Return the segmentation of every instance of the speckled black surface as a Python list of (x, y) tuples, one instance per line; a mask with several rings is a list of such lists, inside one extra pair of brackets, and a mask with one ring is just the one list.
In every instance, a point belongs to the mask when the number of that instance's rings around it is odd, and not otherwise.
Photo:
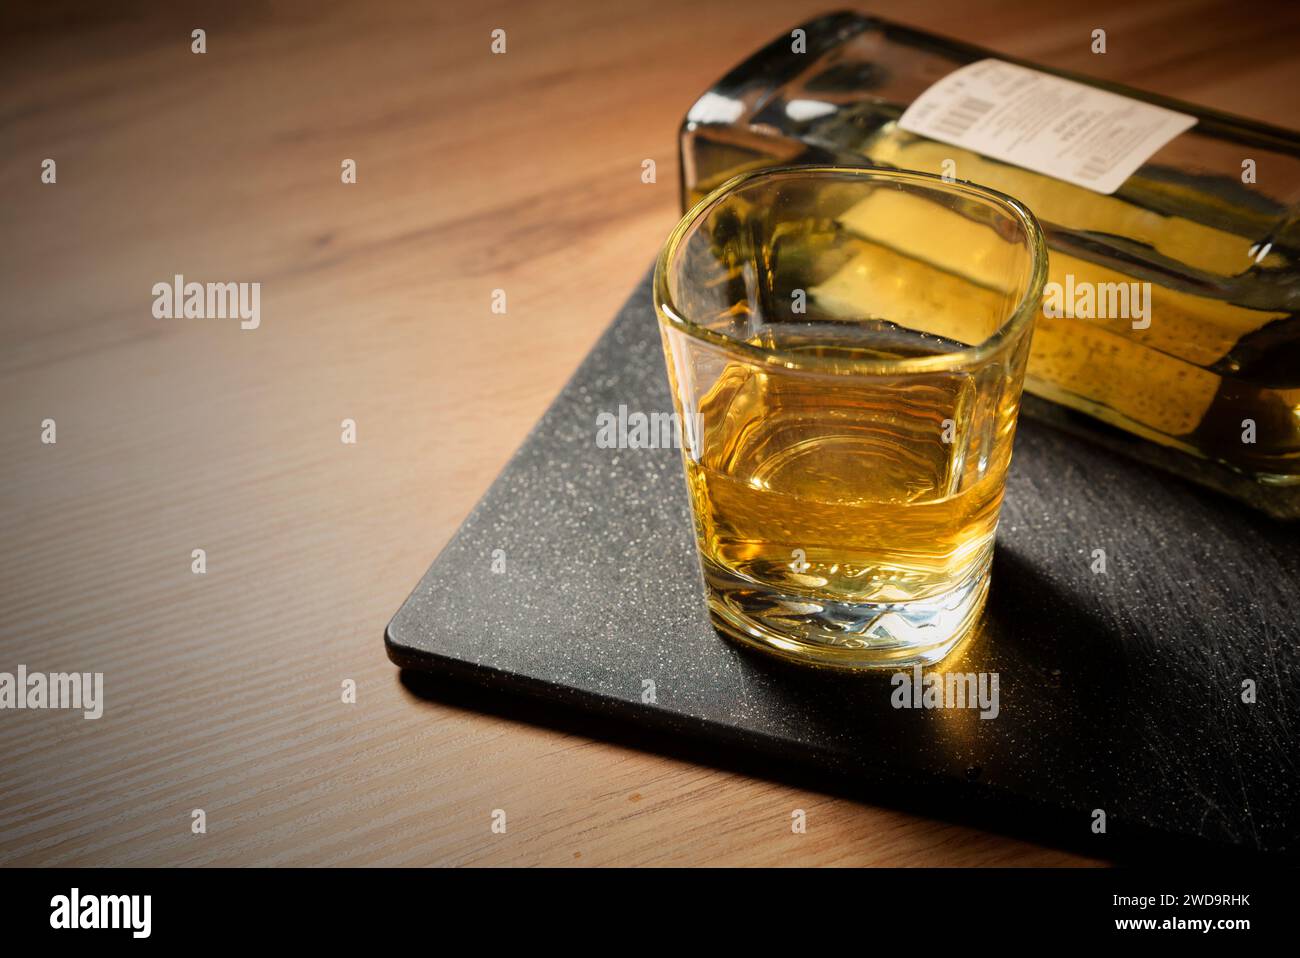
[[(987, 721), (972, 711), (895, 710), (887, 676), (848, 676), (796, 669), (736, 648), (712, 630), (705, 610), (678, 450), (601, 449), (595, 444), (596, 415), (623, 405), (646, 413), (672, 410), (647, 278), (392, 621), (385, 636), (390, 659), (404, 668), (450, 674), (494, 690), (568, 703), (592, 714), (588, 732), (599, 737), (611, 718), (687, 737), (723, 758), (739, 748), (775, 765), (816, 765), (852, 780), (900, 784), (934, 808), (999, 828), (1030, 820), (1035, 837), (1121, 859), (1128, 849), (1240, 849), (1292, 857), (1300, 847), (1300, 600), (1300, 530), (1022, 416), (999, 532), (990, 602), (977, 637), (937, 670), (998, 672), (1001, 714)], [(1105, 549), (1107, 573), (1092, 572), (1092, 550)], [(1092, 833), (1094, 808), (1108, 816), (1105, 836)], [(1257, 684), (1257, 703), (1240, 700), (1245, 678)], [(505, 572), (492, 572), (495, 549), (504, 553)], [(642, 702), (646, 680), (654, 682), (655, 702)]]

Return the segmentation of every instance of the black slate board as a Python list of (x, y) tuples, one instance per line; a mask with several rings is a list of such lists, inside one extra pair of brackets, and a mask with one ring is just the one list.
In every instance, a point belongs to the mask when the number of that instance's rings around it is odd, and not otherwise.
[[(999, 532), (989, 603), (977, 636), (936, 670), (1000, 674), (1000, 713), (988, 721), (971, 711), (894, 709), (888, 675), (840, 675), (789, 666), (734, 646), (711, 627), (705, 608), (678, 450), (601, 449), (595, 443), (597, 414), (620, 406), (647, 413), (672, 410), (647, 277), (398, 613), (385, 632), (389, 657), (402, 668), (439, 673), (491, 689), (535, 696), (591, 714), (583, 728), (595, 736), (636, 732), (689, 739), (695, 756), (730, 765), (739, 749), (764, 773), (808, 769), (879, 800), (1014, 832), (1110, 858), (1206, 852), (1294, 857), (1300, 848), (1300, 599), (1300, 530), (1022, 415)], [(1093, 549), (1105, 549), (1106, 574), (1093, 573)], [(1255, 681), (1257, 702), (1241, 701), (1245, 679)], [(1106, 833), (1092, 831), (1096, 808), (1106, 813)], [(655, 702), (642, 702), (645, 681), (654, 682)]]

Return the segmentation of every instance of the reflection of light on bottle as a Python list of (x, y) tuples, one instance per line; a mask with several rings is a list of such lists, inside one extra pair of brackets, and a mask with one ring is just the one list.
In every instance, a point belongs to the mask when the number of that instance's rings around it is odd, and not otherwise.
[(788, 117), (797, 122), (802, 122), (829, 115), (837, 111), (836, 104), (815, 100), (803, 99), (794, 99), (787, 103), (785, 109)]
[(692, 106), (687, 116), (687, 121), (695, 123), (732, 123), (741, 117), (746, 108), (743, 101), (713, 92), (707, 92)]
[(1260, 263), (1269, 253), (1273, 243), (1270, 241), (1261, 245), (1256, 243), (1250, 247), (1248, 254), (1256, 264)]

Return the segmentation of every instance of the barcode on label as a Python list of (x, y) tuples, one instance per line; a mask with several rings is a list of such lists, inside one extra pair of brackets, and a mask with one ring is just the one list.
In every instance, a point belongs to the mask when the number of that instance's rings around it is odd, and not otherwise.
[(1093, 156), (1083, 166), (1078, 172), (1078, 176), (1083, 179), (1092, 180), (1096, 179), (1108, 171), (1108, 165), (1104, 159), (1099, 157)]
[(995, 106), (992, 102), (978, 98), (967, 96), (951, 107), (936, 123), (936, 130), (952, 136), (959, 136), (967, 132), (975, 122), (979, 120)]

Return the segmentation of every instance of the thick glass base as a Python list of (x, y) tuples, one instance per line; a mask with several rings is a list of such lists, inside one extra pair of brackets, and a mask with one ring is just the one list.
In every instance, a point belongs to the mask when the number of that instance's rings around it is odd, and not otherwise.
[(971, 630), (984, 604), (989, 584), (989, 560), (980, 563), (956, 587), (938, 596), (905, 602), (851, 603), (781, 593), (743, 578), (704, 558), (703, 569), (713, 621), (724, 634), (744, 644), (793, 662), (844, 669), (900, 669), (936, 663), (950, 653)]

